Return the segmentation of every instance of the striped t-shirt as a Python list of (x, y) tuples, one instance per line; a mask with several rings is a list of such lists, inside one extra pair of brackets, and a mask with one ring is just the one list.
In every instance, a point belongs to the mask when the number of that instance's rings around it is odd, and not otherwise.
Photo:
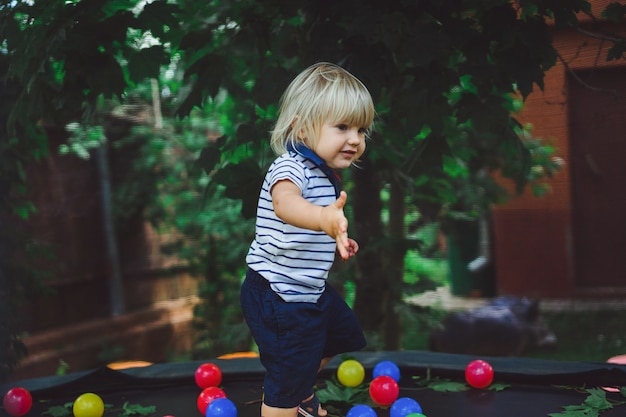
[(335, 240), (323, 232), (299, 228), (286, 223), (275, 215), (270, 190), (278, 181), (287, 179), (299, 187), (304, 198), (315, 205), (326, 206), (336, 201), (338, 188), (336, 179), (326, 175), (322, 169), (329, 170), (320, 158), (309, 149), (299, 147), (297, 152), (293, 149), (277, 158), (270, 167), (266, 175), (261, 189), (257, 211), (255, 239), (252, 243), (246, 258), (247, 265), (268, 280), (272, 289), (283, 299), (288, 302), (316, 302), (324, 290), (327, 277), (334, 260), (336, 248)]

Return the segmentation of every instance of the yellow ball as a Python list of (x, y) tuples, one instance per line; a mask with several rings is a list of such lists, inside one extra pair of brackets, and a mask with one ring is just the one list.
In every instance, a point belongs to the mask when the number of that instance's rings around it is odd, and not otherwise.
[(101, 398), (97, 394), (91, 393), (84, 393), (78, 397), (75, 401), (73, 405), (73, 413), (75, 417), (102, 417), (104, 410), (104, 404)]
[(342, 362), (337, 370), (337, 376), (340, 383), (347, 387), (355, 387), (359, 385), (363, 382), (365, 376), (365, 372), (364, 368), (361, 363), (353, 359), (349, 359)]

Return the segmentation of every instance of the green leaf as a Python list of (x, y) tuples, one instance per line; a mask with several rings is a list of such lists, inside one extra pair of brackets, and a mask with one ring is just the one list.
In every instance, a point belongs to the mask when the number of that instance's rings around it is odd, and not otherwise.
[(129, 57), (128, 68), (131, 80), (137, 83), (147, 78), (158, 78), (161, 66), (167, 63), (170, 57), (166, 54), (162, 45), (156, 45), (151, 47), (141, 49)]
[(613, 406), (606, 397), (606, 392), (600, 388), (586, 389), (589, 394), (581, 405), (568, 405), (562, 407), (564, 411), (559, 413), (552, 413), (548, 415), (551, 417), (598, 417), (600, 413), (609, 409), (613, 408)]
[(619, 22), (623, 19), (626, 12), (626, 5), (623, 5), (618, 2), (615, 2), (608, 4), (604, 11), (601, 12), (601, 17), (614, 22)]
[(238, 163), (227, 165), (216, 172), (213, 177), (216, 182), (226, 187), (225, 196), (232, 199), (242, 200), (242, 215), (246, 218), (255, 217), (258, 195), (263, 179), (263, 175), (256, 159), (252, 158), (247, 158)]
[(616, 60), (620, 60), (622, 57), (626, 48), (626, 44), (623, 42), (615, 42), (608, 51), (607, 54), (607, 61)]
[[(221, 152), (218, 146), (213, 146), (215, 145), (211, 144), (202, 149), (198, 158), (194, 163), (192, 171), (194, 171), (198, 169), (202, 169), (205, 173), (210, 174), (218, 163), (220, 162), (221, 156)], [(217, 143), (223, 142), (224, 136), (217, 139)]]
[(465, 384), (460, 382), (456, 382), (448, 379), (435, 377), (431, 377), (430, 372), (428, 368), (426, 377), (422, 378), (418, 376), (413, 377), (417, 385), (440, 392), (459, 392), (468, 390), (469, 386)]
[(569, 409), (565, 411), (558, 413), (551, 413), (547, 416), (554, 417), (598, 417), (599, 413), (596, 411), (585, 409)]
[(369, 394), (368, 383), (363, 383), (356, 387), (347, 387), (338, 382), (334, 376), (332, 379), (327, 381), (325, 388), (317, 389), (316, 394), (322, 404), (331, 402), (349, 404), (353, 405), (359, 403), (372, 403)]
[(595, 409), (603, 411), (609, 409), (613, 407), (606, 397), (606, 391), (600, 388), (587, 389), (590, 395), (585, 399), (585, 404)]
[(143, 29), (148, 30), (156, 37), (160, 37), (166, 34), (166, 28), (171, 31), (172, 29), (180, 26), (180, 22), (178, 14), (180, 11), (180, 7), (176, 4), (170, 3), (166, 0), (156, 0), (146, 5), (141, 13), (138, 17), (140, 24)]
[(459, 382), (452, 381), (446, 380), (434, 380), (429, 382), (427, 386), (428, 388), (438, 392), (460, 392), (468, 390), (470, 388), (466, 384)]
[(55, 406), (49, 407), (46, 411), (41, 414), (44, 415), (49, 415), (53, 417), (62, 417), (71, 416), (72, 414), (71, 407), (67, 407), (67, 405), (65, 406)]
[(106, 17), (110, 17), (114, 15), (120, 11), (126, 11), (133, 8), (133, 3), (127, 0), (110, 0), (106, 2), (105, 1), (101, 9)]
[(510, 384), (500, 383), (494, 382), (496, 383), (492, 383), (488, 388), (488, 390), (499, 392), (504, 390), (508, 388), (510, 388)]
[(189, 116), (193, 109), (197, 107), (201, 107), (203, 103), (204, 97), (201, 89), (197, 88), (192, 88), (188, 95), (181, 100), (180, 104), (176, 110), (175, 115), (182, 118)]
[(124, 417), (129, 416), (143, 416), (152, 414), (156, 412), (156, 406), (152, 405), (153, 406), (143, 406), (139, 404), (132, 404), (125, 402), (123, 406), (123, 412), (119, 415)]
[(210, 53), (201, 57), (189, 66), (185, 73), (185, 78), (197, 75), (196, 81), (194, 89), (198, 89), (212, 97), (215, 97), (226, 78), (229, 71), (226, 60), (220, 55), (214, 53)]
[(256, 104), (265, 107), (277, 103), (288, 82), (292, 77), (294, 76), (282, 68), (270, 68), (265, 71), (256, 79), (252, 92), (252, 97)]
[(458, 159), (444, 154), (443, 158), (443, 162), (444, 172), (448, 175), (453, 178), (468, 178), (469, 174), (469, 170), (464, 164), (460, 163)]

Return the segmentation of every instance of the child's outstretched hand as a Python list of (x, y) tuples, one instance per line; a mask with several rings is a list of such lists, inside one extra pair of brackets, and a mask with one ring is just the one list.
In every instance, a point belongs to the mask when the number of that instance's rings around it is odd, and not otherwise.
[(347, 231), (348, 227), (348, 222), (343, 210), (347, 200), (347, 195), (345, 191), (341, 191), (339, 198), (332, 204), (323, 208), (321, 212), (320, 225), (321, 229), (327, 234), (335, 239), (337, 243), (337, 249), (342, 259), (346, 260), (355, 255), (359, 248), (357, 242), (348, 237)]
[(336, 247), (342, 259), (346, 260), (355, 255), (360, 247), (353, 239), (347, 238), (348, 222), (343, 210), (347, 200), (347, 194), (343, 190), (335, 202), (325, 207), (314, 205), (303, 198), (300, 190), (291, 180), (280, 180), (272, 187), (272, 197), (274, 209), (277, 216), (284, 221), (295, 226), (311, 230), (320, 230), (336, 240)]

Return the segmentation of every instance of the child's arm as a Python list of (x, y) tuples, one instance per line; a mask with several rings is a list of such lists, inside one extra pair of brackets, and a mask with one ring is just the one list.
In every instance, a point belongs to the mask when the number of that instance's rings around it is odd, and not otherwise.
[(348, 195), (343, 191), (334, 203), (325, 207), (315, 205), (307, 201), (301, 194), (301, 190), (292, 182), (288, 180), (281, 180), (274, 185), (271, 191), (274, 210), (277, 216), (284, 221), (294, 226), (315, 231), (323, 231), (336, 240), (339, 253), (344, 260), (354, 255), (358, 249), (356, 242), (348, 237), (347, 233), (348, 223), (343, 211)]

